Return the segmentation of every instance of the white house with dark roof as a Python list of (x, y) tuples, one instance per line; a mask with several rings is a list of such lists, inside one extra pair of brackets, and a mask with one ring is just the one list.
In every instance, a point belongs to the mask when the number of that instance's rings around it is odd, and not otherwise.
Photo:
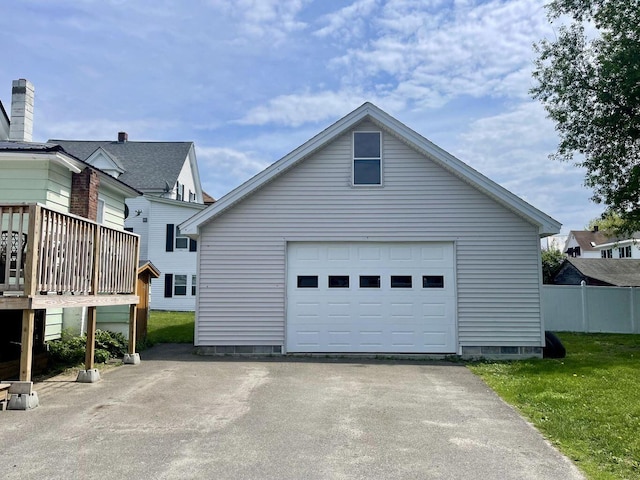
[(140, 252), (141, 259), (151, 261), (161, 273), (160, 279), (151, 283), (150, 309), (192, 311), (195, 307), (197, 247), (197, 243), (181, 234), (177, 226), (182, 222), (205, 208), (204, 199), (193, 142), (157, 142), (129, 141), (126, 132), (119, 132), (117, 141), (84, 141), (52, 139), (51, 143), (59, 144), (68, 152), (144, 193), (143, 197), (127, 199), (127, 214), (125, 225), (127, 229), (141, 236)]
[(487, 178), (370, 103), (366, 103), (213, 204), (180, 225), (182, 233), (199, 239), (199, 289), (197, 295), (195, 345), (210, 353), (375, 353), (458, 354), (468, 356), (541, 356), (545, 340), (541, 303), (542, 284), (540, 238), (558, 233), (561, 224)]

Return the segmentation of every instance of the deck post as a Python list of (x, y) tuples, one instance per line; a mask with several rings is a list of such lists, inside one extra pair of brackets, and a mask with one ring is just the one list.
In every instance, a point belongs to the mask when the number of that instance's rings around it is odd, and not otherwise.
[(35, 311), (30, 309), (26, 310), (23, 310), (22, 319), (21, 351), (20, 362), (20, 381), (31, 381), (32, 369), (33, 347), (33, 337), (35, 318)]
[[(76, 381), (82, 383), (93, 383), (100, 380), (99, 371), (94, 368), (95, 350), (96, 314), (97, 307), (95, 305), (87, 307), (87, 334), (85, 364), (85, 370), (79, 372)], [(101, 233), (99, 225), (96, 225), (93, 248), (94, 252), (92, 273), (91, 280), (91, 290), (90, 294), (95, 296), (98, 295), (100, 271)]]
[[(129, 329), (128, 354), (124, 355), (124, 363), (136, 365), (140, 363), (140, 357), (138, 353), (136, 353), (137, 329), (137, 304), (130, 304)], [(139, 245), (137, 237), (134, 241), (136, 245), (136, 250), (134, 254), (135, 266), (133, 273), (132, 283), (134, 291), (133, 290), (134, 295), (138, 295), (138, 285)]]
[(130, 307), (129, 328), (129, 335), (128, 354), (136, 354), (136, 343), (137, 321), (137, 305), (131, 303)]
[(85, 367), (86, 371), (94, 368), (95, 349), (96, 316), (96, 306), (91, 306), (87, 308), (87, 333), (86, 346)]

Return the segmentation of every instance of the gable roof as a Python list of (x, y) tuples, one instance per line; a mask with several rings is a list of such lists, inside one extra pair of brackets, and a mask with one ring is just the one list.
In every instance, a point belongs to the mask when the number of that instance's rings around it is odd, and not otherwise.
[(275, 178), (281, 175), (353, 127), (365, 120), (370, 120), (378, 126), (396, 136), (407, 144), (462, 180), (481, 191), (520, 216), (538, 227), (540, 236), (545, 236), (559, 232), (561, 224), (445, 151), (372, 104), (367, 102), (330, 126), (296, 149), (221, 198), (213, 205), (192, 217), (180, 225), (181, 232), (195, 236), (199, 227), (215, 218)]
[(640, 286), (640, 259), (615, 259), (570, 258), (566, 259), (557, 276), (563, 273), (563, 269), (574, 267), (582, 276), (604, 283), (614, 286), (621, 286), (625, 287), (634, 286)]
[(94, 164), (96, 159), (102, 156), (110, 163), (112, 168), (123, 174), (126, 170), (120, 161), (116, 156), (109, 153), (108, 151), (101, 147), (99, 147), (85, 160), (89, 163)]
[(54, 143), (62, 146), (64, 150), (85, 161), (97, 150), (101, 148), (108, 153), (112, 160), (121, 166), (126, 171), (118, 178), (123, 182), (141, 191), (163, 191), (167, 185), (172, 188), (176, 182), (190, 151), (193, 147), (193, 142), (147, 142), (127, 141), (123, 142), (113, 141), (87, 141), (50, 139), (48, 143)]
[(595, 245), (606, 244), (609, 240), (609, 237), (600, 231), (592, 231), (588, 230), (580, 231), (571, 230), (569, 234), (563, 253), (567, 253), (568, 243), (572, 236), (580, 247), (582, 252), (589, 251), (596, 251)]

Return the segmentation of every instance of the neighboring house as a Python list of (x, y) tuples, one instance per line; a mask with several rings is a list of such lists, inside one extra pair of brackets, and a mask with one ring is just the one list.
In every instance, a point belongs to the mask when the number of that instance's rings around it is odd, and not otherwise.
[(195, 343), (202, 351), (214, 353), (406, 353), (460, 354), (467, 356), (541, 356), (545, 335), (540, 303), (541, 279), (540, 238), (559, 232), (559, 223), (476, 171), (370, 103), (366, 103), (181, 225), (182, 233), (199, 238), (199, 289), (197, 297)]
[[(195, 241), (190, 242), (180, 234), (176, 226), (204, 208), (205, 194), (202, 190), (193, 142), (147, 142), (129, 141), (126, 132), (119, 132), (117, 141), (86, 141), (51, 139), (50, 143), (56, 143), (75, 156), (109, 173), (123, 182), (143, 192), (145, 196), (127, 200), (128, 215), (124, 223), (127, 229), (141, 236), (141, 258), (152, 262), (161, 273), (161, 279), (151, 283), (151, 309), (193, 311), (195, 307), (196, 274), (197, 248)], [(172, 249), (168, 247), (170, 237), (174, 243)]]
[(640, 246), (638, 243), (640, 240), (640, 232), (636, 232), (629, 238), (608, 239), (605, 243), (598, 244), (593, 248), (600, 253), (599, 257), (609, 259), (609, 258), (618, 259), (640, 259)]
[(640, 286), (640, 259), (629, 259), (622, 261), (616, 259), (568, 258), (562, 265), (554, 280), (554, 285), (581, 285), (583, 281), (585, 285), (606, 286), (635, 287)]
[[(122, 305), (128, 310), (137, 298), (133, 296), (137, 267), (138, 237), (124, 231), (125, 198), (141, 195), (137, 190), (65, 152), (59, 145), (32, 142), (33, 102), (33, 86), (26, 80), (13, 81), (9, 140), (0, 140), (0, 271), (0, 290), (2, 297), (3, 320), (0, 324), (3, 355), (14, 345), (29, 344), (23, 335), (30, 328), (41, 348), (46, 340), (60, 337), (66, 316), (81, 317), (88, 307), (92, 314), (98, 305)], [(36, 315), (35, 310), (46, 311), (46, 317)]]
[(181, 234), (177, 226), (187, 218), (204, 209), (206, 205), (186, 202), (147, 195), (128, 201), (129, 215), (126, 225), (134, 232), (140, 234), (143, 241), (141, 245), (141, 258), (151, 259), (162, 273), (158, 282), (151, 282), (151, 309), (158, 310), (194, 311), (197, 286), (196, 270), (197, 262), (197, 242)]
[(563, 251), (568, 257), (577, 258), (575, 257), (590, 258), (601, 258), (601, 252), (595, 247), (599, 244), (606, 243), (610, 238), (602, 232), (601, 233), (597, 227), (592, 231), (587, 230), (583, 231), (577, 231), (573, 230), (569, 232), (568, 237)]

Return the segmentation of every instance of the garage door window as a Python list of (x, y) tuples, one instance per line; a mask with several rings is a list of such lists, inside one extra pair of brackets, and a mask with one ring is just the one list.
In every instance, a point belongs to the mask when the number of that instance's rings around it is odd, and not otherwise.
[(442, 276), (438, 276), (430, 275), (428, 276), (423, 276), (423, 288), (444, 288), (444, 277)]
[(360, 276), (360, 283), (359, 281), (360, 288), (380, 288), (380, 276)]
[(381, 132), (354, 132), (353, 137), (353, 151), (354, 155), (353, 170), (353, 185), (381, 185)]
[(349, 288), (349, 276), (342, 276), (330, 275), (328, 278), (328, 287), (331, 288)]
[(318, 286), (318, 276), (298, 276), (297, 279), (297, 287), (300, 288), (317, 288)]
[(391, 288), (412, 288), (412, 277), (410, 276), (391, 276)]

